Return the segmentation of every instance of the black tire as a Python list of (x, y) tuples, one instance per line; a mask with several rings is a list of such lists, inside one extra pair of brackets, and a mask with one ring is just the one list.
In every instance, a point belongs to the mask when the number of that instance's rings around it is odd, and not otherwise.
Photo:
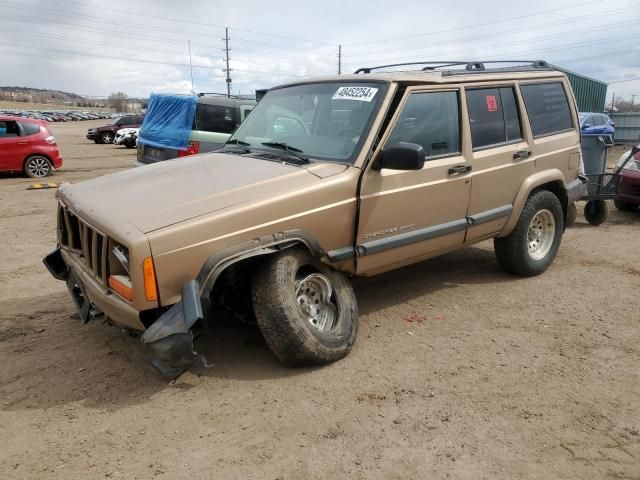
[(94, 139), (94, 143), (98, 144), (102, 144), (102, 141), (99, 139)]
[(28, 157), (24, 164), (24, 172), (28, 177), (33, 178), (43, 178), (48, 176), (52, 174), (53, 169), (51, 163), (48, 158), (40, 155), (35, 155)]
[[(499, 263), (506, 271), (519, 276), (534, 276), (543, 273), (549, 266), (556, 256), (559, 249), (564, 228), (564, 215), (559, 199), (551, 191), (541, 190), (532, 194), (527, 200), (514, 229), (508, 236), (501, 238), (494, 238), (494, 247), (496, 256)], [(536, 253), (529, 253), (529, 235), (533, 219), (539, 214), (543, 217), (553, 216), (553, 225), (546, 223), (553, 233), (549, 241), (548, 250), (539, 259)]]
[(576, 221), (577, 217), (577, 208), (575, 204), (576, 203), (570, 203), (567, 207), (567, 217), (565, 225), (565, 227), (570, 227), (574, 225)]
[(108, 144), (109, 144), (113, 143), (115, 136), (112, 132), (102, 132), (100, 136), (101, 143)]
[(635, 212), (638, 208), (639, 204), (637, 203), (633, 203), (624, 201), (616, 198), (615, 200), (614, 198), (614, 204), (617, 209), (621, 211), (626, 211)]
[[(345, 276), (321, 263), (302, 248), (290, 248), (268, 259), (253, 280), (252, 289), (252, 296), (256, 321), (269, 347), (281, 362), (290, 366), (300, 366), (329, 363), (343, 358), (350, 352), (356, 337), (358, 325), (358, 314), (356, 298), (352, 286)], [(304, 285), (309, 285), (309, 275), (327, 278), (332, 288), (328, 310), (333, 312), (333, 327), (323, 330), (313, 325), (311, 316), (303, 311), (304, 300), (319, 299), (309, 287), (304, 294)], [(297, 294), (296, 287), (301, 278), (308, 282), (300, 285), (301, 291)], [(314, 308), (313, 301), (305, 304)], [(328, 305), (322, 301), (319, 305)]]
[(609, 211), (606, 201), (602, 200), (590, 200), (585, 204), (584, 211), (584, 215), (586, 220), (592, 225), (596, 226), (600, 225), (606, 221), (608, 217)]

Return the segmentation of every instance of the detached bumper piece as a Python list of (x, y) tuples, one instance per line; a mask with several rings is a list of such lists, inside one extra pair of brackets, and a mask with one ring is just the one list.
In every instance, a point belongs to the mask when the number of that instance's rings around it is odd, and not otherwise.
[(193, 279), (182, 288), (182, 299), (156, 320), (141, 336), (142, 347), (151, 365), (167, 377), (174, 379), (190, 368), (199, 356), (194, 350), (192, 327), (199, 320), (203, 320), (203, 313), (199, 293), (199, 283)]

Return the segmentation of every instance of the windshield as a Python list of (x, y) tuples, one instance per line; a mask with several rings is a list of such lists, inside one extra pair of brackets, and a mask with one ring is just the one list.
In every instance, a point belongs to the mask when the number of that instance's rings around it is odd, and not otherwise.
[(270, 91), (258, 104), (229, 141), (244, 142), (248, 148), (270, 150), (274, 143), (286, 144), (287, 148), (298, 151), (311, 159), (316, 159), (352, 163), (360, 145), (364, 140), (376, 111), (382, 100), (386, 87), (384, 83), (362, 82), (335, 82), (298, 85)]

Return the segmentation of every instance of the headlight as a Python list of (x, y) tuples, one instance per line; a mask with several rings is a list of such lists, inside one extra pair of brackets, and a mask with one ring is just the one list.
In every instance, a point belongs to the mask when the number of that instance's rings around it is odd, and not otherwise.
[(126, 273), (130, 275), (129, 257), (129, 253), (127, 248), (121, 245), (116, 244), (112, 250), (114, 256), (126, 272)]

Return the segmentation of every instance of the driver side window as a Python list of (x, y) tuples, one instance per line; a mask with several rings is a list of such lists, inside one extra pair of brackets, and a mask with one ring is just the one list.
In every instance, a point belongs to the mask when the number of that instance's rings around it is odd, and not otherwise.
[(421, 145), (425, 150), (426, 160), (459, 154), (461, 150), (460, 139), (459, 100), (458, 93), (454, 91), (448, 92), (432, 92), (414, 93), (410, 95), (387, 142), (387, 146), (399, 142), (415, 143)]

